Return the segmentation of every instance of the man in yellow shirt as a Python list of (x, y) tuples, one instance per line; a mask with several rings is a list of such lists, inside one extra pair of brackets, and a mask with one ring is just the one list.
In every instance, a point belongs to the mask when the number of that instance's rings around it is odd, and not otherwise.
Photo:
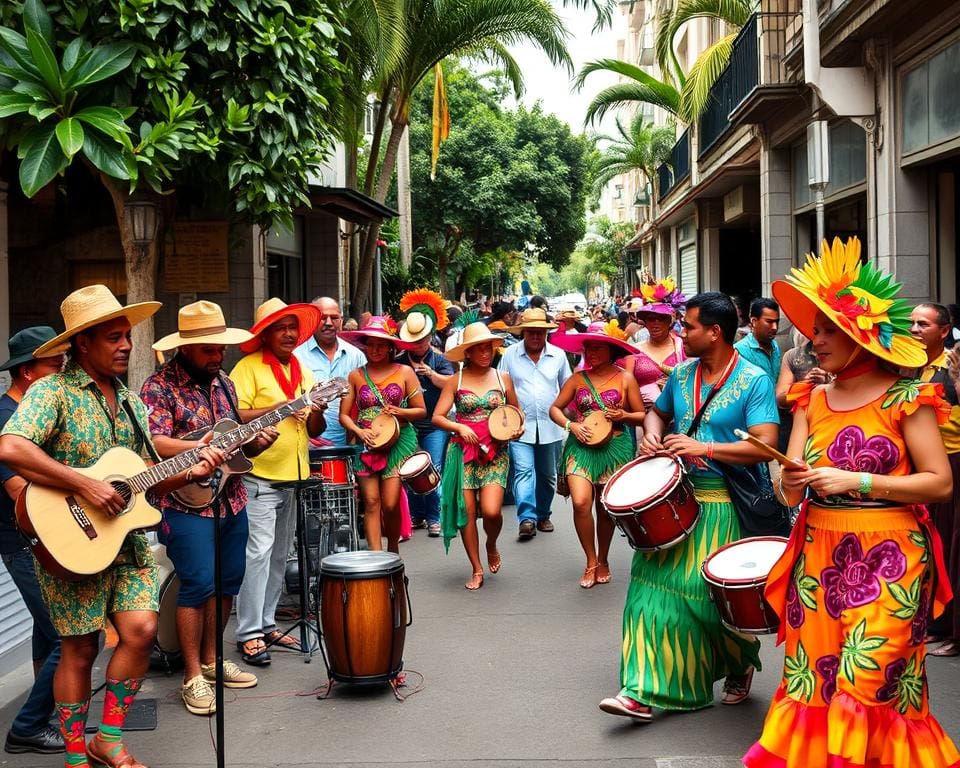
[[(284, 420), (278, 426), (279, 437), (270, 448), (254, 458), (252, 471), (243, 478), (248, 497), (247, 510), (249, 525), (244, 580), (237, 598), (237, 645), (245, 662), (259, 666), (270, 663), (267, 642), (297, 649), (299, 645), (295, 639), (280, 632), (276, 627), (275, 612), (281, 592), (286, 561), (295, 530), (295, 498), (293, 488), (277, 487), (282, 483), (307, 478), (309, 474), (308, 437), (318, 435), (326, 427), (321, 408), (313, 407)], [(311, 304), (286, 304), (278, 298), (270, 298), (256, 309), (254, 326), (249, 330), (255, 337), (239, 347), (246, 354), (231, 371), (230, 377), (236, 387), (239, 413), (244, 422), (254, 419), (307, 392), (315, 382), (312, 372), (301, 366), (293, 350), (313, 334), (321, 318), (319, 310)]]

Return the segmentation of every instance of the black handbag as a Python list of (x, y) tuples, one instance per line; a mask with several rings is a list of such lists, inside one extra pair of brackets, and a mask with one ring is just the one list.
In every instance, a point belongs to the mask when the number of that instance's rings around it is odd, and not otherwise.
[[(789, 536), (791, 527), (789, 509), (780, 502), (774, 491), (770, 477), (760, 464), (740, 465), (729, 464), (715, 459), (709, 459), (723, 476), (732, 503), (737, 513), (742, 537), (772, 535)], [(697, 432), (706, 409), (721, 387), (714, 386), (696, 414), (686, 434), (691, 437)]]

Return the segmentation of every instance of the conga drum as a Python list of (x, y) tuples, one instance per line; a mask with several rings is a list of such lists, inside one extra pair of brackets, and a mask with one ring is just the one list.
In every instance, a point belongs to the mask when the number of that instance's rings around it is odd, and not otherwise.
[(674, 456), (657, 454), (652, 456), (643, 456), (625, 465), (612, 476), (601, 493), (601, 501), (607, 512), (633, 548), (639, 551), (656, 551), (672, 547), (686, 538), (699, 521), (700, 509), (680, 460)]
[(513, 439), (517, 431), (523, 429), (524, 415), (520, 409), (510, 405), (503, 405), (493, 409), (487, 419), (490, 435), (497, 442), (507, 442)]
[(418, 495), (427, 495), (437, 488), (440, 482), (440, 475), (428, 452), (419, 450), (402, 463), (399, 468), (399, 475), (408, 492)]
[(403, 562), (397, 554), (381, 551), (338, 552), (322, 559), (320, 567), (320, 619), (330, 676), (337, 681), (358, 684), (390, 682), (401, 673), (406, 628), (412, 621)]
[(779, 628), (779, 617), (763, 597), (767, 579), (772, 568), (786, 550), (788, 539), (774, 536), (750, 537), (724, 545), (711, 554), (702, 565), (701, 571), (723, 624), (730, 629), (748, 635), (774, 634)]

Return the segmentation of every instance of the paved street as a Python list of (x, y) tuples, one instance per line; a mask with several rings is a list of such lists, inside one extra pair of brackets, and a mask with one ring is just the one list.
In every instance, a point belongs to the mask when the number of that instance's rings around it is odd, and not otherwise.
[[(757, 734), (778, 677), (781, 657), (768, 638), (764, 643), (764, 671), (756, 676), (752, 698), (739, 707), (717, 707), (697, 713), (660, 715), (647, 727), (602, 714), (596, 707), (600, 698), (617, 692), (620, 616), (631, 553), (621, 538), (614, 542), (613, 583), (586, 591), (576, 585), (583, 566), (567, 503), (558, 501), (555, 516), (557, 531), (522, 544), (516, 541), (513, 509), (508, 507), (502, 546), (504, 569), (475, 594), (462, 589), (470, 568), (457, 541), (445, 557), (440, 540), (428, 539), (423, 530), (401, 547), (411, 585), (414, 621), (407, 634), (405, 660), (410, 692), (423, 675), (422, 690), (400, 704), (387, 686), (364, 690), (338, 685), (329, 700), (319, 701), (311, 693), (325, 681), (320, 657), (307, 666), (290, 653), (275, 652), (272, 666), (263, 671), (259, 688), (227, 695), (227, 765), (235, 767), (356, 765), (361, 766), (416, 765), (482, 768), (625, 765), (641, 768), (732, 768)], [(214, 722), (187, 714), (176, 697), (177, 677), (153, 676), (142, 694), (158, 698), (159, 728), (129, 735), (132, 750), (153, 768), (215, 766), (210, 734)], [(934, 710), (951, 736), (960, 738), (960, 708), (956, 696), (960, 664), (954, 659), (929, 659)], [(62, 766), (60, 756), (0, 756), (0, 765), (18, 768)], [(3, 710), (2, 721), (8, 724), (14, 711), (12, 704)]]

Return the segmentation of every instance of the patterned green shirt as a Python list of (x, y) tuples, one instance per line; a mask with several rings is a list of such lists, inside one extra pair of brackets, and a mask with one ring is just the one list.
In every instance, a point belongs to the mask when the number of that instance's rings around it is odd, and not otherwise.
[[(16, 411), (3, 429), (3, 433), (23, 437), (35, 443), (55, 460), (74, 468), (84, 468), (93, 464), (109, 449), (116, 446), (126, 447), (142, 455), (144, 447), (125, 409), (120, 405), (123, 400), (128, 400), (145, 433), (149, 434), (146, 407), (120, 380), (114, 380), (118, 406), (116, 417), (112, 414), (106, 399), (92, 378), (76, 363), (71, 361), (61, 373), (46, 376), (29, 387)], [(131, 534), (127, 542), (133, 545), (133, 553), (138, 563), (146, 562), (148, 544), (143, 534)]]

